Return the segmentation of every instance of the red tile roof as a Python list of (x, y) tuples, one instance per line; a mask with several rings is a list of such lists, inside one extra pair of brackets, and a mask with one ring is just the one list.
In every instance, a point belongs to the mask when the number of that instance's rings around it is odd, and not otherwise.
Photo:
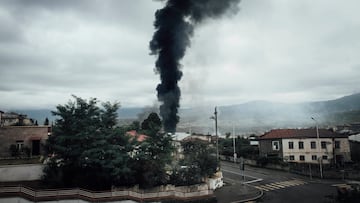
[[(272, 130), (259, 137), (259, 140), (268, 139), (273, 139), (294, 138), (315, 138), (317, 137), (316, 128), (311, 128), (309, 129), (278, 129)], [(335, 132), (325, 129), (319, 129), (319, 137), (322, 138), (344, 138), (348, 137), (347, 135), (339, 134)]]
[(146, 135), (142, 134), (138, 134), (136, 130), (132, 130), (125, 133), (133, 138), (136, 137), (136, 140), (139, 142), (141, 142), (147, 139), (149, 137)]

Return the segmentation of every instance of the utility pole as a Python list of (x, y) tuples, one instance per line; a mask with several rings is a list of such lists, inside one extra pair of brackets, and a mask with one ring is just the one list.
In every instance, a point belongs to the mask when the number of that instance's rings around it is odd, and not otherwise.
[(312, 117), (310, 118), (315, 121), (316, 125), (317, 142), (318, 146), (318, 151), (319, 159), (318, 157), (319, 163), (320, 177), (322, 180), (323, 176), (322, 163), (321, 150), (321, 146), (319, 136), (319, 132), (317, 120)]
[(218, 129), (217, 124), (217, 107), (215, 107), (215, 109), (214, 116), (211, 116), (210, 119), (213, 119), (215, 122), (215, 128), (216, 144), (216, 153), (217, 161), (219, 161), (219, 155), (218, 140), (218, 131), (217, 127)]
[(217, 157), (218, 162), (219, 160), (219, 155), (218, 140), (218, 136), (217, 121), (217, 107), (215, 107), (214, 117), (215, 121), (215, 129), (216, 143)]
[(236, 152), (236, 148), (235, 133), (235, 126), (233, 123), (233, 149), (234, 155), (233, 153), (234, 157), (234, 163), (236, 163), (237, 156)]

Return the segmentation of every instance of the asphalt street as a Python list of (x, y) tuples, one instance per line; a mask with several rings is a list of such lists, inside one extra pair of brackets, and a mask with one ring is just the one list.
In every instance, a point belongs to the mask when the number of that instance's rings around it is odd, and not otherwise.
[(221, 162), (221, 168), (223, 172), (224, 182), (228, 184), (237, 184), (241, 183), (253, 186), (258, 189), (262, 190), (264, 194), (262, 198), (257, 200), (256, 202), (276, 203), (283, 202), (300, 203), (304, 202), (309, 203), (325, 203), (336, 202), (336, 196), (337, 192), (335, 187), (331, 185), (342, 183), (342, 181), (334, 180), (327, 180), (311, 179), (307, 177), (282, 171), (245, 166), (245, 171), (240, 171), (239, 165), (228, 162)]

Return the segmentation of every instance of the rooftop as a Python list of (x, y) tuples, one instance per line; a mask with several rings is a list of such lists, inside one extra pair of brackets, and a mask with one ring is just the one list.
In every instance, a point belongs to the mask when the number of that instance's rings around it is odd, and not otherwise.
[(132, 130), (125, 133), (133, 138), (137, 138), (135, 139), (139, 142), (141, 142), (147, 139), (149, 137), (146, 135), (142, 134), (138, 134), (136, 130)]
[[(265, 134), (259, 137), (259, 140), (269, 139), (273, 139), (294, 138), (315, 138), (317, 137), (316, 128), (311, 128), (307, 129), (275, 129), (265, 133)], [(319, 137), (322, 138), (347, 138), (348, 136), (334, 132), (330, 130), (324, 129), (319, 129)]]

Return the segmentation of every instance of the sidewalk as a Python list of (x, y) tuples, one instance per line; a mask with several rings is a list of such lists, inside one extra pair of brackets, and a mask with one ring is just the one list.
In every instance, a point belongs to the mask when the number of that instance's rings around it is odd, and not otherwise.
[(214, 193), (218, 201), (218, 203), (224, 203), (241, 202), (245, 202), (253, 200), (260, 198), (263, 194), (263, 192), (262, 191), (255, 188), (246, 184), (238, 183), (236, 184), (231, 184), (233, 185), (228, 184), (214, 191)]

